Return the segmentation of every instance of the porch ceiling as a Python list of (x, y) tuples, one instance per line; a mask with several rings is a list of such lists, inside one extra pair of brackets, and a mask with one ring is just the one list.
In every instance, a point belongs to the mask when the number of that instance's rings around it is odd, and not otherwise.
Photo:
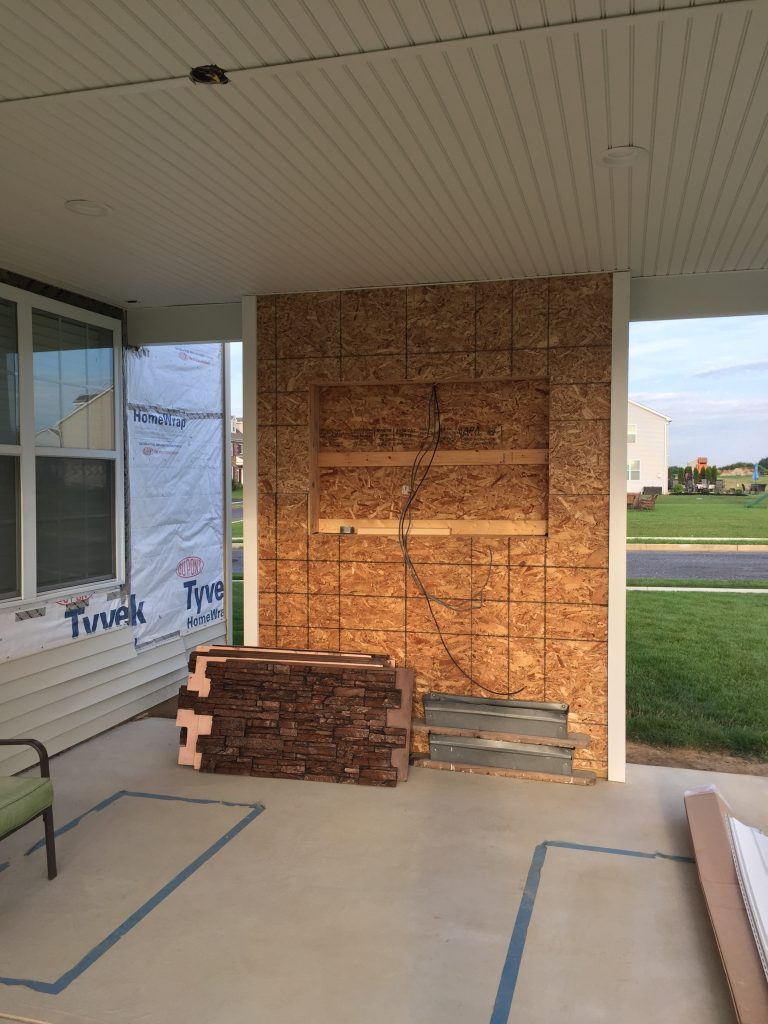
[[(45, 5), (0, 0), (0, 146), (0, 265), (115, 302), (136, 298), (146, 305), (231, 301), (242, 294), (452, 280), (550, 275), (630, 268), (635, 277), (768, 267), (768, 4), (761, 0), (706, 3), (687, 0), (420, 0), (367, 0), (168, 0), (69, 0)], [(648, 161), (633, 169), (608, 171), (597, 160), (606, 147), (633, 144), (649, 150)], [(185, 78), (190, 66), (213, 61), (235, 74), (226, 88), (194, 86)], [(71, 198), (93, 199), (113, 208), (109, 217), (76, 217), (63, 206)]]

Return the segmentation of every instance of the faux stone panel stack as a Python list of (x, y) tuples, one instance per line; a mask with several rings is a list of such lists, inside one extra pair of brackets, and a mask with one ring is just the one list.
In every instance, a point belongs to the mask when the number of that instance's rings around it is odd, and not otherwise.
[(385, 655), (342, 655), (334, 653), (220, 647), (199, 647), (190, 656), (188, 685), (180, 689), (177, 723), (182, 729), (179, 762), (208, 772), (392, 787), (407, 778), (413, 680), (413, 671), (397, 668)]

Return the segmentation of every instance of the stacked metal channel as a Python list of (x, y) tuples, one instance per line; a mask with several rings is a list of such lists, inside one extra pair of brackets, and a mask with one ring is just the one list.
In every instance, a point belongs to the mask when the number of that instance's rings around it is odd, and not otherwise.
[(442, 734), (435, 727), (471, 732), (558, 739), (566, 739), (568, 735), (568, 704), (468, 697), (431, 692), (424, 698), (425, 722), (434, 729), (430, 734), (430, 756), (435, 761), (491, 767), (510, 770), (521, 770), (567, 776), (573, 773), (573, 748), (537, 742), (529, 744), (522, 740), (468, 735)]

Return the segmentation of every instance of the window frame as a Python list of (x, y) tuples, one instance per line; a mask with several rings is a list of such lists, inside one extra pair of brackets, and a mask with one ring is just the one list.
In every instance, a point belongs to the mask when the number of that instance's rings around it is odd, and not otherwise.
[[(92, 593), (113, 590), (124, 585), (126, 576), (124, 450), (122, 355), (122, 324), (120, 320), (31, 292), (0, 283), (0, 297), (15, 304), (17, 316), (19, 440), (17, 445), (0, 444), (0, 454), (19, 458), (18, 536), (20, 565), (20, 595), (0, 600), (0, 609), (10, 609), (47, 602), (85, 591)], [(32, 315), (33, 308), (109, 330), (112, 335), (114, 398), (114, 450), (37, 446), (35, 424)], [(36, 458), (43, 457), (106, 460), (114, 463), (114, 555), (115, 575), (110, 579), (92, 583), (75, 584), (53, 590), (38, 590), (37, 575), (36, 502)]]
[[(639, 458), (634, 460), (627, 460), (627, 481), (630, 482), (634, 480), (638, 482), (641, 478), (641, 461)], [(633, 463), (637, 465), (637, 477), (631, 477)]]
[(637, 443), (637, 423), (628, 423), (627, 428), (627, 444)]

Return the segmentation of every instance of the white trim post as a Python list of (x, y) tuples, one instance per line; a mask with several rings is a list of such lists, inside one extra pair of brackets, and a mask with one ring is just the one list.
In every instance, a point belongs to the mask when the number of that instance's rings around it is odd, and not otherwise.
[(608, 781), (624, 782), (626, 762), (626, 483), (630, 276), (627, 271), (613, 274), (612, 366), (611, 383), (609, 557), (608, 638)]
[(222, 393), (223, 405), (223, 498), (224, 564), (223, 568), (225, 592), (224, 599), (226, 642), (231, 645), (233, 637), (232, 570), (232, 498), (231, 447), (231, 376), (230, 343), (221, 343), (223, 362)]
[(258, 454), (257, 411), (257, 345), (256, 296), (250, 295), (242, 297), (243, 428), (243, 597), (244, 643), (250, 645), (258, 645)]

